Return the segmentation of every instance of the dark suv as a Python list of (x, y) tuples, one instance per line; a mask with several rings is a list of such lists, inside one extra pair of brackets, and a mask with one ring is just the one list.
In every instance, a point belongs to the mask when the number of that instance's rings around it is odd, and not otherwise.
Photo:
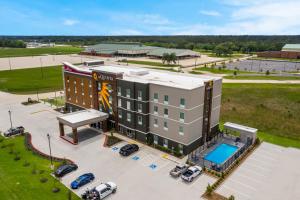
[(57, 177), (62, 177), (67, 174), (78, 169), (78, 166), (75, 164), (65, 164), (67, 165), (63, 165), (59, 167), (58, 168), (55, 172), (54, 175)]
[(23, 126), (18, 126), (20, 127), (13, 127), (4, 132), (4, 135), (5, 137), (9, 137), (14, 135), (23, 134), (25, 129), (24, 128)]
[(124, 146), (120, 149), (120, 152), (119, 150), (120, 155), (124, 156), (128, 156), (135, 152), (139, 150), (139, 146), (135, 144), (128, 144)]

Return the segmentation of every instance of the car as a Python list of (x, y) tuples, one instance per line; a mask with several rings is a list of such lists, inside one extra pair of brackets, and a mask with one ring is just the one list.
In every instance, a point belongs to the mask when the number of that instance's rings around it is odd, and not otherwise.
[(4, 136), (7, 137), (13, 136), (14, 135), (23, 134), (25, 130), (23, 126), (19, 126), (17, 127), (13, 127), (4, 132)]
[(139, 146), (135, 144), (126, 144), (125, 146), (121, 147), (119, 152), (120, 154), (120, 155), (124, 156), (128, 156), (135, 152), (139, 150)]
[(63, 165), (59, 167), (58, 168), (55, 172), (54, 175), (57, 177), (62, 177), (67, 174), (78, 169), (78, 166), (75, 164), (67, 164)]
[(88, 190), (83, 194), (81, 195), (82, 199), (89, 200), (99, 200), (103, 199), (111, 194), (115, 193), (117, 190), (117, 185), (115, 183), (111, 182), (106, 182), (108, 183), (102, 183), (98, 186), (92, 189), (93, 190)]
[(173, 177), (177, 177), (176, 178), (180, 176), (182, 174), (186, 172), (188, 168), (188, 166), (184, 164), (178, 164), (177, 166), (170, 171), (170, 175)]
[(87, 174), (84, 174), (80, 176), (75, 180), (71, 183), (71, 188), (73, 189), (77, 189), (82, 186), (94, 180), (95, 178), (94, 174), (90, 173), (85, 173)]
[(190, 182), (192, 182), (194, 179), (195, 178), (199, 175), (201, 174), (202, 170), (203, 169), (199, 166), (192, 166), (188, 168), (186, 172), (184, 172), (181, 176), (182, 180)]

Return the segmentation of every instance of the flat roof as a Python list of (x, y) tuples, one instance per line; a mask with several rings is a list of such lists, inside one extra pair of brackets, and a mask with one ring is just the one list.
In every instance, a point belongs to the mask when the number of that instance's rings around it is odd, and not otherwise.
[(74, 127), (78, 127), (93, 123), (102, 121), (107, 119), (108, 118), (108, 114), (94, 109), (86, 109), (88, 110), (83, 110), (66, 114), (61, 115), (57, 117), (58, 120), (64, 124), (74, 128)]
[(249, 127), (242, 125), (234, 123), (228, 122), (227, 121), (224, 125), (224, 127), (229, 129), (231, 128), (236, 130), (240, 130), (251, 133), (256, 133), (258, 129)]

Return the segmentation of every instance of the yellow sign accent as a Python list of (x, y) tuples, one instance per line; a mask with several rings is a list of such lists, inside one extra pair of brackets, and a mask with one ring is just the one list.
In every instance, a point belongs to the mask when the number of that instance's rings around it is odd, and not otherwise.
[(164, 154), (163, 153), (162, 158), (168, 159), (168, 154)]
[(98, 77), (96, 73), (95, 74), (94, 72), (93, 77), (96, 81), (97, 79), (98, 81)]
[(98, 92), (100, 102), (101, 102), (105, 109), (107, 108), (105, 107), (111, 108), (111, 106), (109, 102), (109, 97), (110, 95), (108, 91), (108, 86), (107, 88), (108, 83), (102, 83), (101, 89), (102, 90)]

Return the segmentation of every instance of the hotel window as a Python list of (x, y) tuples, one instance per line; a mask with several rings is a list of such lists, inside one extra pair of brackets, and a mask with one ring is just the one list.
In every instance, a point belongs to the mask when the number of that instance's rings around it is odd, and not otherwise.
[(184, 98), (180, 98), (180, 106), (181, 108), (185, 108), (185, 99)]
[(168, 109), (166, 107), (164, 110), (164, 117), (168, 117)]
[(74, 85), (76, 85), (76, 80), (74, 80)]
[(101, 83), (99, 81), (97, 85), (98, 87), (98, 91), (101, 91)]
[(154, 93), (154, 101), (157, 102), (158, 100), (158, 93)]
[(184, 113), (182, 112), (180, 112), (180, 122), (184, 122)]
[(118, 100), (118, 106), (121, 107), (122, 107), (122, 102), (120, 98)]
[(109, 96), (109, 103), (112, 104), (112, 96)]
[(126, 97), (129, 98), (130, 98), (130, 89), (126, 89)]
[(179, 126), (179, 135), (183, 135), (182, 136), (184, 135), (183, 127), (181, 126)]
[(164, 104), (168, 104), (169, 99), (168, 95), (164, 95)]
[(139, 103), (138, 106), (138, 112), (142, 112), (142, 104)]
[(75, 85), (74, 89), (74, 93), (77, 94), (77, 87)]
[(154, 127), (158, 127), (158, 119), (154, 119)]
[(122, 117), (122, 110), (120, 108), (118, 112), (119, 119), (123, 118)]
[(156, 106), (154, 106), (154, 114), (156, 114), (157, 116), (158, 112), (158, 107)]
[(140, 116), (138, 116), (138, 124), (141, 125), (142, 125), (142, 117)]
[(142, 100), (142, 91), (139, 90), (138, 93), (138, 100)]
[(119, 87), (118, 86), (117, 91), (118, 96), (121, 96), (121, 87)]
[(131, 113), (127, 113), (127, 121), (130, 122), (131, 122)]
[(69, 77), (67, 77), (67, 83), (69, 83)]
[(112, 88), (111, 84), (107, 84), (107, 88), (110, 94), (112, 92)]
[(113, 111), (111, 107), (109, 109), (109, 114), (113, 114)]
[(131, 105), (130, 101), (127, 101), (127, 109), (130, 110), (131, 109)]
[(157, 146), (158, 142), (158, 136), (156, 135), (154, 135), (154, 144), (156, 144)]
[(182, 155), (183, 153), (183, 145), (182, 144), (178, 144), (179, 151)]
[(92, 87), (91, 80), (89, 80), (89, 88), (91, 88)]
[(164, 123), (164, 130), (168, 130), (168, 125), (166, 121)]
[(103, 110), (103, 107), (101, 103), (99, 103), (99, 109), (102, 113)]
[(163, 146), (166, 148), (168, 148), (168, 141), (169, 140), (165, 139), (163, 141)]

